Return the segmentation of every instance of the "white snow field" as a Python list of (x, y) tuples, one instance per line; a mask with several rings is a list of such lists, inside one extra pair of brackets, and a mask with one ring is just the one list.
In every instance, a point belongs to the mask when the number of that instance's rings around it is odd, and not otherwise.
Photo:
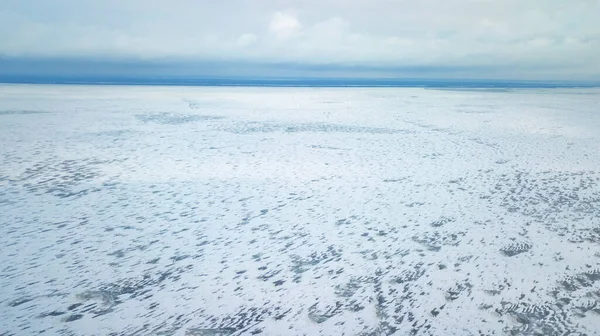
[(442, 90), (395, 88), (267, 88), (4, 85), (0, 89), (0, 335), (558, 335), (600, 335), (600, 89)]

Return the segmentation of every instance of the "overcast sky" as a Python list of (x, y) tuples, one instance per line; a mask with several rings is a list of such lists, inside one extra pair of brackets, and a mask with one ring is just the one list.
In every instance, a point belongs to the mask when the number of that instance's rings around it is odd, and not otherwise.
[(195, 75), (237, 72), (250, 75), (254, 73), (312, 75), (319, 73), (360, 73), (377, 76), (392, 76), (550, 79), (600, 79), (600, 0), (304, 0), (217, 0), (0, 0), (0, 54), (5, 64), (0, 71), (6, 71), (18, 62), (50, 67), (57, 62), (67, 67), (70, 61), (84, 69), (86, 61), (112, 64), (112, 69), (118, 64), (135, 64), (148, 71), (184, 72), (188, 69)]

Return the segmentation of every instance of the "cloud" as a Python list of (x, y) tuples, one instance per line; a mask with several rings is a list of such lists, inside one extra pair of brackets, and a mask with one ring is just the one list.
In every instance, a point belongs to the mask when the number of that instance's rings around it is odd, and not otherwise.
[(274, 34), (278, 39), (287, 39), (296, 36), (301, 32), (302, 26), (295, 16), (292, 14), (281, 12), (275, 12), (269, 26), (270, 32)]
[(245, 47), (250, 45), (254, 43), (258, 40), (258, 37), (256, 35), (247, 33), (243, 33), (245, 34), (240, 35), (237, 40), (237, 45), (241, 47)]
[(156, 0), (103, 1), (55, 0), (4, 0), (0, 5), (0, 56), (15, 58), (98, 58), (148, 61), (179, 60), (184, 64), (216, 61), (237, 62), (241, 64), (288, 64), (327, 65), (334, 68), (368, 68), (489, 69), (469, 75), (570, 79), (600, 78), (600, 27), (597, 23), (600, 0), (424, 0), (420, 1), (358, 0), (349, 1), (335, 0), (228, 0), (218, 1), (172, 0), (168, 2)]

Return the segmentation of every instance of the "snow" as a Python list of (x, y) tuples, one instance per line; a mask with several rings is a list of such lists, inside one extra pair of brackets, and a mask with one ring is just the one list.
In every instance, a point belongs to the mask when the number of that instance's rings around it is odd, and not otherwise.
[(600, 294), (600, 89), (440, 90), (397, 88), (251, 88), (19, 85), (4, 85), (0, 87), (0, 302), (0, 327), (6, 334), (95, 335), (343, 335), (534, 335), (599, 334)]

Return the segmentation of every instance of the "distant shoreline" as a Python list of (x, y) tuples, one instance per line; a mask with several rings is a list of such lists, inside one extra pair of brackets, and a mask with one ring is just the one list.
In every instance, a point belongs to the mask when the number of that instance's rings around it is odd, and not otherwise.
[(263, 87), (344, 88), (405, 88), (468, 89), (523, 89), (530, 88), (534, 89), (547, 88), (595, 88), (600, 87), (600, 82), (536, 81), (498, 80), (452, 80), (442, 79), (438, 80), (428, 79), (307, 79), (292, 78), (276, 79), (217, 78), (101, 78), (97, 77), (91, 78), (81, 78), (67, 77), (63, 78), (49, 77), (6, 77), (0, 76), (0, 84), (7, 84), (86, 85), (112, 85), (135, 86), (187, 86), (210, 87)]

